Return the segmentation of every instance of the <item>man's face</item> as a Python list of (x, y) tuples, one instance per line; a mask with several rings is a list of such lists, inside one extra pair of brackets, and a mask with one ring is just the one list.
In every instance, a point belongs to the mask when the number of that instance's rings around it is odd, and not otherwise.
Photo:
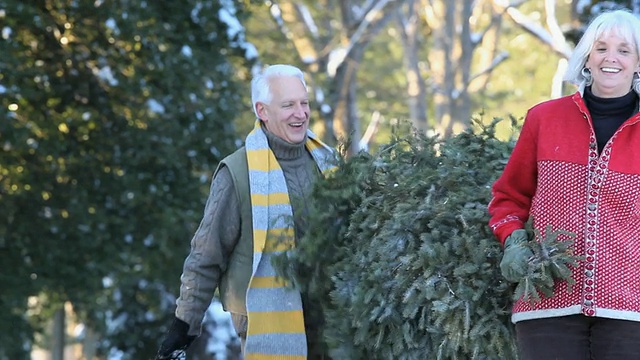
[(272, 98), (269, 104), (258, 102), (256, 105), (257, 112), (260, 118), (264, 123), (268, 131), (288, 142), (295, 144), (304, 141), (309, 124), (309, 117), (310, 111), (307, 91), (302, 83), (298, 78), (290, 76), (282, 76), (269, 79)]

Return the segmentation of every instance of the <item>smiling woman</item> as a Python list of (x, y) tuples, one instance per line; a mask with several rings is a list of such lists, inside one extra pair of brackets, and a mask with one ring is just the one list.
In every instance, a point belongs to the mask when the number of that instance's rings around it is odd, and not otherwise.
[(640, 214), (634, 212), (640, 200), (640, 152), (636, 151), (640, 136), (640, 116), (638, 109), (640, 87), (639, 70), (640, 20), (630, 12), (620, 10), (601, 14), (590, 24), (569, 60), (566, 79), (579, 86), (576, 94), (540, 103), (529, 110), (520, 136), (502, 175), (493, 186), (493, 198), (489, 205), (490, 224), (498, 239), (505, 244), (501, 267), (503, 275), (508, 281), (519, 282), (532, 254), (527, 243), (532, 241), (522, 229), (528, 218), (533, 217), (533, 227), (539, 230), (552, 226), (576, 234), (574, 254), (585, 259), (574, 268), (572, 280), (580, 290), (569, 292), (567, 281), (555, 281), (553, 295), (533, 305), (518, 299), (512, 310), (512, 321), (516, 324), (517, 340), (522, 359), (640, 359), (640, 281), (636, 275), (640, 262)]
[(596, 42), (588, 57), (585, 67), (591, 74), (593, 80), (591, 90), (594, 95), (604, 98), (610, 98), (623, 96), (629, 92), (635, 74), (640, 71), (640, 66), (638, 53), (632, 39), (626, 39), (623, 35), (619, 35), (618, 31), (610, 30), (600, 37)]

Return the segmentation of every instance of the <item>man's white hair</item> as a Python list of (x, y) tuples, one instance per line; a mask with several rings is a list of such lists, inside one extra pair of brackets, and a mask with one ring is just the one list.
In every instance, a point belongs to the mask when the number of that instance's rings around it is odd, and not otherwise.
[(271, 101), (272, 97), (269, 80), (274, 77), (286, 76), (297, 77), (302, 83), (306, 90), (307, 86), (305, 81), (303, 72), (298, 68), (294, 66), (285, 64), (277, 64), (266, 67), (253, 78), (251, 82), (251, 92), (252, 104), (254, 113), (258, 116), (257, 112), (256, 105), (259, 102), (267, 104)]

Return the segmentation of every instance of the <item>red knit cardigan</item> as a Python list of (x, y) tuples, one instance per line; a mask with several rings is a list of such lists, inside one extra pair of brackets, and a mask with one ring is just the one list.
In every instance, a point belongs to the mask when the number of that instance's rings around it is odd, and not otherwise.
[(636, 114), (624, 122), (599, 154), (590, 116), (580, 93), (540, 103), (529, 110), (519, 138), (503, 173), (493, 186), (493, 197), (489, 205), (490, 226), (502, 244), (513, 230), (522, 228), (529, 217), (533, 215), (534, 227), (543, 232), (547, 225), (575, 233), (575, 253), (585, 258), (572, 272), (576, 283), (569, 294), (566, 282), (556, 282), (553, 297), (544, 299), (533, 306), (521, 300), (514, 303), (512, 321), (561, 316), (574, 314), (640, 321), (640, 113)]

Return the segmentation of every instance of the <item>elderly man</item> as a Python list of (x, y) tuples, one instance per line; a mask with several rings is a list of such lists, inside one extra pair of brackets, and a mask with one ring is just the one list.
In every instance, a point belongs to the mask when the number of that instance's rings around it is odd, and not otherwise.
[(272, 257), (292, 247), (304, 235), (305, 201), (309, 196), (315, 180), (334, 166), (335, 152), (320, 141), (308, 128), (310, 111), (307, 89), (303, 74), (298, 68), (290, 65), (273, 65), (266, 68), (252, 80), (252, 103), (257, 119), (254, 129), (246, 138), (245, 146), (222, 160), (214, 175), (203, 218), (191, 242), (191, 251), (185, 261), (174, 321), (158, 353), (157, 359), (171, 359), (188, 347), (200, 332), (203, 317), (217, 288), (225, 310), (230, 312), (234, 326), (242, 342), (244, 359), (278, 358), (297, 359), (329, 359), (320, 347), (315, 330), (317, 326), (308, 314), (312, 304), (300, 293), (284, 287), (271, 264)]

